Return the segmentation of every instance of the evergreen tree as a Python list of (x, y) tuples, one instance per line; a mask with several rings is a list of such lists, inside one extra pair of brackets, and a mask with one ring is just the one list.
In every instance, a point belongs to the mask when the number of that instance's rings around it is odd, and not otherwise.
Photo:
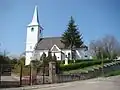
[(62, 35), (61, 42), (65, 44), (65, 47), (68, 47), (73, 48), (74, 45), (76, 48), (80, 48), (83, 44), (82, 38), (82, 34), (80, 34), (78, 30), (77, 25), (75, 25), (75, 22), (73, 18), (72, 19), (72, 15), (71, 18), (68, 24), (68, 28), (67, 29)]
[(42, 61), (46, 59), (46, 55), (43, 51), (42, 57), (41, 55), (40, 60), (42, 60)]
[(83, 46), (82, 36), (83, 35), (79, 33), (81, 32), (78, 31), (77, 25), (75, 25), (75, 22), (72, 16), (71, 17), (71, 18), (68, 24), (67, 30), (63, 33), (61, 38), (61, 42), (64, 43), (66, 49), (67, 48), (69, 47), (72, 51), (74, 46), (74, 48), (79, 48)]
[(10, 59), (7, 55), (6, 51), (2, 52), (0, 52), (0, 64), (10, 64)]
[(57, 59), (55, 54), (54, 52), (53, 61), (55, 61), (56, 63)]
[(52, 57), (51, 51), (49, 49), (48, 53), (47, 60), (52, 61), (53, 58)]
[(43, 52), (42, 56), (40, 57), (40, 61), (38, 61), (39, 65), (38, 69), (37, 67), (37, 72), (39, 72), (42, 66), (43, 68), (47, 63), (48, 65), (48, 62), (46, 58), (46, 54)]
[(56, 73), (60, 73), (60, 65), (58, 61), (57, 63), (57, 58), (54, 52), (53, 60), (56, 64)]
[(44, 54), (44, 51), (40, 59), (41, 60), (43, 64), (47, 64), (48, 62), (45, 52)]

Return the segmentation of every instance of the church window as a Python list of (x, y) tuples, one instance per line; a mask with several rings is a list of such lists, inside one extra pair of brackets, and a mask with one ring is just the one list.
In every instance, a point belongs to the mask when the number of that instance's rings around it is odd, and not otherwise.
[(85, 57), (88, 57), (86, 54)]
[(31, 29), (31, 32), (35, 31), (34, 30), (33, 26)]
[(70, 53), (68, 53), (68, 57), (70, 57)]

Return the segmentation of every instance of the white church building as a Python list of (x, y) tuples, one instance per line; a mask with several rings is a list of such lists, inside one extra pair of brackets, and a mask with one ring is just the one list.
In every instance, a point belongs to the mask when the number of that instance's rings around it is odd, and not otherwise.
[[(29, 65), (31, 60), (33, 60), (38, 59), (38, 61), (43, 53), (43, 51), (46, 55), (47, 56), (49, 50), (51, 51), (52, 55), (55, 53), (57, 60), (64, 60), (68, 59), (68, 56), (70, 60), (71, 58), (71, 49), (69, 48), (64, 48), (64, 44), (61, 41), (61, 37), (42, 37), (42, 33), (43, 29), (40, 24), (39, 21), (38, 13), (38, 9), (36, 5), (34, 12), (32, 20), (30, 24), (28, 24), (27, 29), (26, 45), (25, 56), (26, 57), (25, 64), (28, 65)], [(85, 48), (76, 48), (75, 51), (75, 58), (78, 59), (86, 59), (90, 58), (88, 54), (88, 50)]]

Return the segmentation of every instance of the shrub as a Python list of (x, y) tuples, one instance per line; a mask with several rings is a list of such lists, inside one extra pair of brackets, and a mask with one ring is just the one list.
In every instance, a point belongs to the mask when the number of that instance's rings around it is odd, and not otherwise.
[[(99, 61), (96, 59), (78, 59), (77, 61), (76, 59), (74, 63), (74, 60), (69, 60), (68, 62), (69, 64), (76, 63), (84, 62), (93, 61)], [(60, 64), (64, 64), (65, 62), (65, 60), (61, 60), (63, 61), (56, 61), (59, 62)]]
[[(82, 61), (78, 63), (73, 63), (66, 65), (61, 64), (60, 66), (60, 70), (65, 71), (73, 70), (82, 68), (94, 65), (98, 65), (101, 64), (102, 61), (100, 60), (95, 60), (97, 61), (93, 60), (91, 61)], [(103, 61), (104, 63), (113, 62), (111, 60), (105, 60)]]

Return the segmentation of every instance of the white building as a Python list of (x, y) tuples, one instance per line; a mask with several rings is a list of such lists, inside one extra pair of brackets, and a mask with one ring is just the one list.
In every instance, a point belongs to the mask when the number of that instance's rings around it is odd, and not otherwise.
[[(71, 50), (68, 46), (68, 48), (64, 48), (64, 44), (62, 43), (61, 42), (61, 37), (42, 37), (42, 30), (43, 30), (41, 26), (40, 25), (38, 15), (38, 9), (36, 5), (34, 13), (32, 20), (32, 21), (27, 27), (27, 31), (26, 46), (26, 59), (25, 64), (28, 65), (30, 64), (30, 62), (33, 58), (36, 59), (40, 59), (40, 58), (43, 53), (43, 52), (47, 55), (49, 50), (51, 50), (53, 56), (53, 54), (54, 52), (57, 58), (57, 60), (64, 60), (69, 57), (71, 60)], [(76, 60), (77, 59), (85, 59), (89, 58), (88, 51), (87, 52), (86, 48), (76, 48), (75, 53)]]

